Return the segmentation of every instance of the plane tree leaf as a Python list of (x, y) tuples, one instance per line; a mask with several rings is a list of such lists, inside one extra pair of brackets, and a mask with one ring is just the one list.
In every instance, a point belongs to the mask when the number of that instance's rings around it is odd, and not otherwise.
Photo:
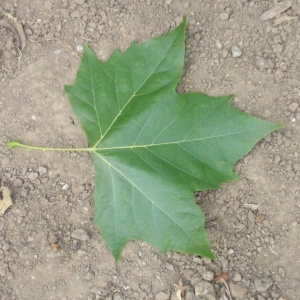
[(237, 160), (250, 151), (259, 140), (280, 126), (250, 116), (231, 107), (232, 95), (216, 98), (200, 93), (177, 94), (175, 88), (182, 75), (185, 49), (185, 19), (181, 25), (162, 36), (148, 40), (142, 44), (133, 43), (125, 52), (114, 51), (107, 61), (100, 61), (86, 45), (74, 85), (64, 86), (74, 110), (86, 133), (95, 164), (95, 221), (115, 259), (118, 259), (125, 244), (131, 239), (146, 241), (165, 253), (171, 250), (213, 258), (205, 233), (204, 216), (194, 201), (193, 191), (198, 191), (219, 188), (221, 183), (237, 179), (232, 169)]

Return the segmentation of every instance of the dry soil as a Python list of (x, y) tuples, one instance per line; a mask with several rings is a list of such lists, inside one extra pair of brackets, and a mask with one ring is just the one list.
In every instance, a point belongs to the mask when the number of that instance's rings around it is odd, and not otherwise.
[[(19, 53), (15, 33), (6, 27), (0, 27), (0, 183), (10, 188), (14, 204), (0, 218), (0, 300), (59, 299), (174, 299), (245, 299), (252, 300), (277, 299), (300, 300), (300, 186), (300, 144), (300, 83), (299, 70), (300, 64), (299, 1), (294, 0), (292, 7), (271, 19), (261, 21), (260, 16), (278, 2), (269, 0), (168, 0), (164, 1), (148, 0), (143, 1), (117, 0), (2, 0), (0, 18), (12, 22), (10, 16), (22, 23), (27, 40), (25, 48)], [(65, 153), (39, 152), (21, 149), (7, 150), (7, 141), (15, 140), (34, 145), (57, 147), (87, 147), (87, 140), (72, 110), (62, 86), (73, 83), (80, 59), (83, 44), (87, 43), (101, 59), (106, 60), (115, 48), (125, 50), (133, 40), (141, 42), (164, 33), (179, 25), (184, 15), (188, 16), (185, 65), (185, 73), (178, 87), (179, 92), (202, 91), (213, 96), (235, 93), (234, 107), (266, 120), (284, 124), (284, 128), (273, 133), (257, 144), (251, 152), (237, 163), (235, 170), (242, 179), (223, 185), (221, 190), (196, 193), (197, 202), (207, 217), (206, 227), (212, 249), (217, 257), (215, 261), (195, 256), (175, 253), (164, 255), (145, 243), (134, 241), (128, 243), (118, 263), (115, 262), (93, 222), (93, 163), (89, 153)], [(228, 273), (227, 285), (213, 280), (217, 275)]]

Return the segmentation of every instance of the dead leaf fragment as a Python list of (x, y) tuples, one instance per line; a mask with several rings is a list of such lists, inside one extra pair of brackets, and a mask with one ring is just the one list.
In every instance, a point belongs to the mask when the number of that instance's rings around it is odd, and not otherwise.
[(26, 44), (26, 37), (23, 28), (22, 24), (15, 18), (10, 14), (5, 12), (4, 11), (0, 9), (0, 12), (10, 19), (13, 22), (9, 22), (5, 20), (4, 19), (0, 20), (0, 26), (2, 26), (8, 28), (12, 31), (16, 38), (18, 43), (18, 47), (21, 52), (24, 48)]
[(59, 243), (51, 243), (51, 245), (50, 246), (53, 251), (58, 251), (60, 248), (61, 247)]
[(286, 16), (282, 16), (274, 20), (274, 25), (279, 25), (286, 21), (289, 21), (294, 20), (299, 18), (296, 16), (290, 16), (284, 15)]
[(279, 14), (285, 11), (291, 7), (293, 3), (293, 1), (284, 1), (277, 4), (270, 9), (263, 13), (260, 18), (263, 21), (273, 18)]
[(176, 292), (176, 296), (178, 299), (179, 300), (183, 299), (180, 297), (184, 296), (185, 291), (188, 287), (189, 286), (184, 286), (181, 278), (178, 283), (179, 284), (174, 283), (174, 285)]
[(228, 281), (229, 277), (229, 274), (227, 273), (222, 273), (213, 279), (215, 280), (214, 281), (218, 283), (223, 283), (224, 281)]
[(10, 191), (7, 187), (3, 186), (0, 189), (0, 215), (3, 215), (6, 210), (12, 205), (13, 205), (10, 195)]
[(265, 217), (265, 215), (261, 213), (258, 213), (256, 216), (255, 221), (256, 223), (260, 223), (263, 222), (263, 221)]
[(257, 210), (260, 206), (261, 205), (246, 203), (244, 203), (243, 206), (245, 208), (250, 208), (252, 210)]

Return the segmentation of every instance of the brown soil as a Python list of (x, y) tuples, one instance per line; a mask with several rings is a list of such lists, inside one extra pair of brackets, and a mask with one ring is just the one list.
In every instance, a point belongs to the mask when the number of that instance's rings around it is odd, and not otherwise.
[[(104, 0), (30, 0), (7, 0), (0, 3), (0, 18), (12, 22), (11, 15), (23, 24), (27, 42), (22, 52), (18, 51), (15, 33), (8, 28), (0, 26), (0, 177), (2, 185), (8, 186), (12, 193), (13, 204), (0, 219), (0, 298), (4, 300), (55, 299), (180, 299), (178, 290), (183, 289), (182, 299), (230, 299), (226, 286), (211, 280), (222, 271), (228, 273), (232, 299), (275, 299), (298, 300), (300, 293), (300, 187), (300, 144), (300, 56), (299, 18), (300, 8), (300, 1), (294, 0), (293, 6), (275, 18), (263, 21), (259, 17), (278, 1), (256, 0), (185, 1), (177, 0), (156, 1)], [(242, 179), (223, 185), (221, 190), (198, 193), (196, 197), (200, 207), (207, 216), (207, 233), (217, 260), (213, 261), (195, 256), (175, 253), (164, 255), (145, 243), (134, 241), (128, 243), (119, 262), (115, 262), (93, 222), (93, 161), (88, 153), (64, 153), (40, 152), (21, 149), (8, 150), (5, 144), (12, 139), (33, 145), (56, 147), (87, 147), (87, 140), (71, 108), (62, 86), (73, 83), (81, 55), (80, 48), (86, 42), (101, 59), (107, 59), (115, 47), (123, 51), (134, 40), (140, 42), (166, 32), (180, 23), (184, 15), (188, 15), (185, 74), (178, 88), (182, 92), (200, 91), (213, 95), (235, 94), (234, 106), (255, 116), (271, 121), (284, 124), (285, 128), (275, 132), (263, 140), (245, 157), (239, 161), (235, 169)], [(285, 21), (278, 25), (273, 22), (277, 17), (285, 17)], [(233, 45), (241, 49), (241, 54), (236, 50), (232, 53)], [(253, 208), (243, 204), (260, 205)]]

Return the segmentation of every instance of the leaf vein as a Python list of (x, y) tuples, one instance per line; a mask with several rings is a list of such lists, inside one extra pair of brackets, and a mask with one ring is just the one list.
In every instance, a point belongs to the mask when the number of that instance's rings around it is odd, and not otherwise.
[[(133, 186), (147, 199), (151, 202), (151, 204), (155, 206), (163, 212), (168, 218), (172, 220), (172, 222), (178, 226), (182, 231), (186, 233), (187, 237), (188, 235), (192, 241), (196, 244), (199, 242), (197, 241), (195, 241), (191, 235), (179, 224), (172, 218), (171, 214), (169, 214), (163, 209), (155, 202), (144, 193), (139, 187), (117, 168), (109, 162), (102, 156), (100, 155), (96, 152), (95, 154), (107, 164), (111, 167), (122, 176)], [(155, 225), (155, 222), (154, 223)]]
[[(117, 115), (116, 116), (110, 125), (104, 133), (103, 136), (101, 133), (101, 136), (96, 145), (100, 143), (102, 139), (106, 136), (107, 132), (111, 129), (114, 124), (119, 117), (130, 102), (136, 95), (140, 89), (144, 86), (147, 81), (155, 72), (165, 58), (167, 54), (170, 50), (171, 49), (180, 33), (178, 33), (177, 36), (172, 43), (165, 53), (162, 58), (157, 65), (144, 81), (141, 84), (133, 94), (124, 105)], [(100, 127), (100, 124), (99, 125)]]

